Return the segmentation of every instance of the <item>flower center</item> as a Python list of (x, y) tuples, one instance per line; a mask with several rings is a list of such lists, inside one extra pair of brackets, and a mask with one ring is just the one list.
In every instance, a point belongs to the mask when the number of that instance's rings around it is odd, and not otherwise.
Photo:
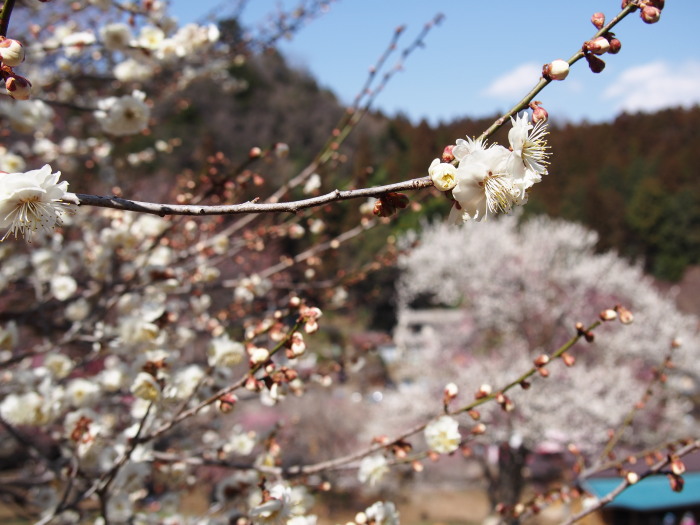
[(502, 174), (496, 173), (489, 171), (487, 176), (481, 184), (483, 185), (486, 199), (487, 206), (490, 212), (494, 214), (499, 213), (508, 213), (512, 207), (516, 199), (515, 192), (511, 180)]

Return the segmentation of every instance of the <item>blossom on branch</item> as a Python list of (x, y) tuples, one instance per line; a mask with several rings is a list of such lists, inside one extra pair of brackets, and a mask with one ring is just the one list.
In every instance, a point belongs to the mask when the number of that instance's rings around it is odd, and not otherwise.
[(449, 416), (443, 416), (431, 422), (425, 429), (424, 433), (426, 441), (430, 450), (439, 453), (445, 454), (453, 452), (458, 448), (461, 442), (461, 435), (459, 431), (459, 425), (457, 421)]
[(268, 500), (250, 510), (250, 515), (251, 519), (254, 524), (275, 525), (284, 525), (291, 516), (292, 510), (292, 505), (291, 492), (290, 488), (279, 484), (273, 487), (270, 491)]
[(510, 212), (514, 206), (522, 205), (527, 202), (527, 192), (532, 185), (541, 181), (541, 176), (547, 173), (546, 165), (549, 154), (545, 138), (547, 133), (546, 121), (540, 120), (535, 126), (529, 122), (525, 114), (511, 120), (513, 126), (508, 135), (510, 144), (509, 149), (499, 145), (486, 146), (484, 139), (458, 139), (451, 152), (457, 165), (456, 169), (452, 163), (442, 163), (437, 159), (433, 160), (428, 171), (435, 186), (442, 191), (449, 191), (456, 202), (450, 217), (450, 222), (460, 222), (472, 219), (479, 221), (493, 215)]
[(374, 455), (364, 457), (360, 464), (358, 472), (358, 478), (361, 483), (368, 483), (371, 487), (377, 484), (389, 470), (388, 463), (383, 454), (374, 454)]
[(61, 215), (66, 212), (69, 205), (60, 201), (66, 193), (68, 184), (65, 180), (59, 183), (60, 172), (53, 173), (50, 165), (45, 165), (40, 169), (22, 173), (0, 173), (0, 228), (8, 229), (1, 240), (5, 240), (11, 233), (17, 238), (20, 234), (28, 239), (39, 230), (49, 232), (57, 225), (61, 225)]

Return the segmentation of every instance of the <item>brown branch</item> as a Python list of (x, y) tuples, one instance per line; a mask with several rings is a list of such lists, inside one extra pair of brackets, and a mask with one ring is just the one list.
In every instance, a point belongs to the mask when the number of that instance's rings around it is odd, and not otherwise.
[(164, 216), (169, 215), (184, 215), (195, 216), (273, 213), (283, 212), (296, 213), (305, 209), (319, 207), (334, 202), (353, 199), (372, 197), (379, 197), (389, 192), (404, 191), (411, 191), (429, 187), (433, 185), (429, 177), (423, 177), (402, 182), (369, 188), (350, 190), (336, 190), (321, 196), (288, 202), (273, 202), (259, 203), (255, 200), (240, 204), (207, 206), (208, 205), (189, 205), (165, 204), (134, 201), (117, 197), (67, 193), (63, 198), (63, 202), (84, 206), (95, 206)]

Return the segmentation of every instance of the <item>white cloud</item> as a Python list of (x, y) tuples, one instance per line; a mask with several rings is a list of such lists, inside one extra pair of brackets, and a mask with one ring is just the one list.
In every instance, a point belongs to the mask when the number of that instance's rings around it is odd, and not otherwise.
[(627, 69), (604, 91), (603, 97), (610, 100), (617, 100), (616, 109), (630, 112), (643, 111), (651, 112), (665, 108), (678, 106), (689, 107), (696, 104), (700, 104), (700, 61), (691, 60), (681, 64), (673, 64), (663, 61), (656, 61), (648, 64)]
[(521, 97), (532, 89), (541, 76), (542, 66), (534, 63), (525, 63), (510, 72), (495, 79), (482, 93), (483, 95), (500, 98), (504, 97), (508, 98)]

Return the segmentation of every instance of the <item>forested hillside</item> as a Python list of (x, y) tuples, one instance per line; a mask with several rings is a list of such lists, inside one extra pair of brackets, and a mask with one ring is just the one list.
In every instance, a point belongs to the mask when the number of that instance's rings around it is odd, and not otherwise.
[[(687, 266), (700, 263), (700, 179), (696, 170), (700, 163), (700, 108), (674, 109), (651, 114), (621, 115), (604, 124), (556, 124), (556, 115), (552, 115), (549, 140), (552, 154), (548, 177), (532, 191), (525, 214), (544, 213), (587, 224), (601, 235), (600, 249), (614, 248), (633, 259), (644, 260), (648, 270), (661, 279), (678, 280)], [(236, 86), (208, 81), (192, 83), (184, 100), (181, 93), (167, 99), (161, 115), (177, 106), (179, 113), (160, 123), (174, 136), (190, 136), (166, 159), (129, 170), (138, 179), (143, 170), (171, 182), (173, 173), (182, 173), (202, 159), (216, 155), (231, 166), (241, 166), (253, 146), (265, 148), (280, 140), (291, 147), (287, 162), (277, 164), (258, 183), (270, 189), (288, 179), (311, 160), (310, 155), (321, 148), (344, 110), (333, 94), (320, 88), (306, 72), (290, 68), (280, 54), (269, 50), (262, 54), (248, 55), (229, 71), (240, 81)], [(463, 119), (433, 127), (425, 122), (413, 123), (404, 117), (368, 113), (339, 151), (331, 168), (319, 173), (322, 183), (318, 191), (386, 183), (424, 175), (431, 160), (457, 138), (481, 133), (492, 121)], [(446, 216), (450, 205), (436, 190), (431, 198), (425, 192), (410, 198), (421, 200), (420, 213), (404, 213), (393, 219), (391, 227), (403, 230), (417, 226), (422, 217)], [(327, 226), (342, 231), (360, 220), (356, 202), (329, 211)], [(149, 144), (148, 136), (124, 140), (121, 149), (138, 151)], [(367, 238), (358, 255), (372, 255), (378, 247)]]

